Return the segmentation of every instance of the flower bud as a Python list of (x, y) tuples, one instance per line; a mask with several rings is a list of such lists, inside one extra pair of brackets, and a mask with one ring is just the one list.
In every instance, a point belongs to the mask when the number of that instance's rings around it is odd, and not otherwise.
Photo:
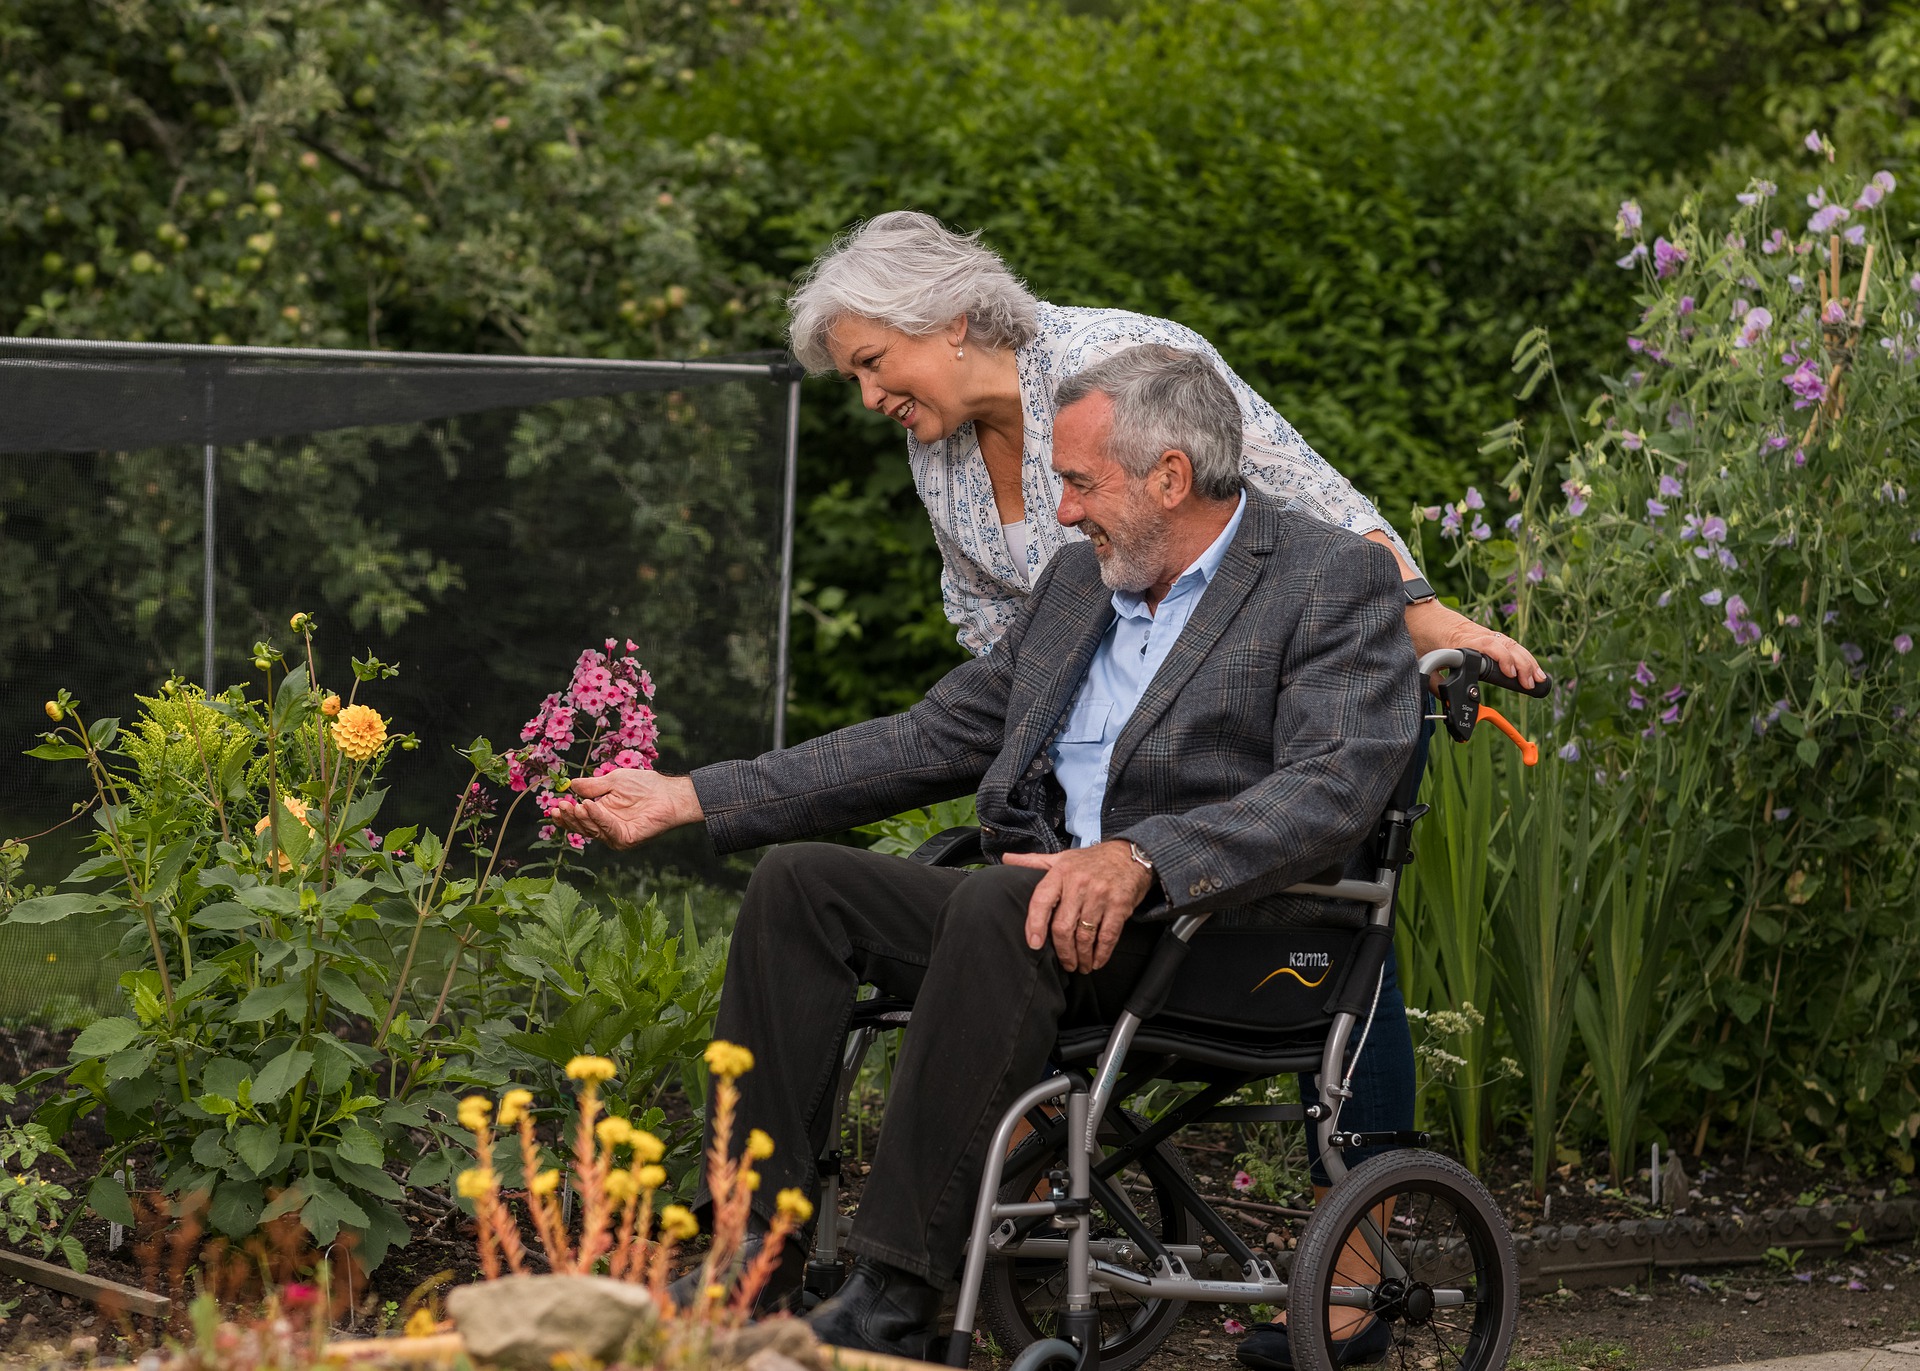
[(311, 616), (305, 612), (297, 612), (290, 618), (290, 627), (295, 633), (302, 634), (310, 633), (314, 625)]
[(55, 700), (48, 700), (44, 706), (45, 713), (50, 720), (56, 723), (63, 721), (64, 717), (64, 711), (61, 705)]
[(264, 672), (270, 669), (270, 661), (264, 657), (256, 656), (253, 660), (253, 666), (256, 671)]

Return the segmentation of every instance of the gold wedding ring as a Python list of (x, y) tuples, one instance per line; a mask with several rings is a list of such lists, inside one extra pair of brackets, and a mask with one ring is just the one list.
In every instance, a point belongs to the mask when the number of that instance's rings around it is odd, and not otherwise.
[(1093, 929), (1097, 929), (1098, 924), (1084, 920), (1080, 920), (1079, 925), (1084, 928)]

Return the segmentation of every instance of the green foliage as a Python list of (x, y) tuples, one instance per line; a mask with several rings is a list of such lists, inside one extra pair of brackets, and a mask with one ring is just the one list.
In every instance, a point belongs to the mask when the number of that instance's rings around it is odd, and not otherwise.
[[(1617, 1167), (1637, 1147), (1643, 1108), (1663, 1131), (1790, 1143), (1806, 1152), (1883, 1153), (1908, 1168), (1920, 1115), (1920, 1004), (1914, 1000), (1916, 861), (1909, 841), (1920, 752), (1914, 733), (1920, 582), (1912, 573), (1916, 329), (1909, 263), (1879, 211), (1851, 211), (1865, 238), (1830, 260), (1828, 235), (1807, 233), (1793, 200), (1756, 183), (1748, 207), (1691, 201), (1666, 233), (1686, 256), (1644, 276), (1637, 370), (1613, 381), (1588, 412), (1516, 453), (1517, 532), (1462, 544), (1454, 562), (1473, 576), (1480, 604), (1540, 652), (1562, 684), (1550, 711), (1519, 701), (1518, 722), (1547, 735), (1557, 809), (1529, 798), (1511, 853), (1506, 924), (1541, 936), (1499, 943), (1506, 996), (1550, 983), (1553, 1004), (1520, 994), (1530, 1072), (1564, 1042), (1568, 970), (1583, 967), (1573, 1005)], [(1851, 206), (1866, 178), (1819, 162), (1827, 199)], [(1551, 359), (1538, 335), (1522, 342), (1515, 365), (1551, 384)], [(1584, 920), (1579, 940), (1550, 910)], [(1876, 263), (1861, 298), (1866, 247)], [(1808, 190), (1810, 174), (1775, 174)], [(1522, 442), (1515, 426), (1496, 445)]]
[[(673, 937), (657, 900), (590, 905), (562, 878), (561, 859), (506, 875), (498, 854), (527, 790), (497, 816), (481, 782), (504, 782), (509, 762), (479, 738), (462, 753), (472, 772), (444, 832), (409, 825), (375, 835), (387, 754), (415, 740), (366, 732), (373, 718), (353, 697), (397, 674), (376, 660), (356, 661), (347, 703), (310, 682), (312, 616), (295, 616), (307, 661), (275, 677), (270, 645), (254, 647), (270, 681), (264, 700), (238, 686), (214, 698), (173, 681), (130, 724), (84, 719), (65, 691), (50, 704), (56, 725), (33, 756), (82, 763), (96, 784), (94, 853), (54, 889), (13, 902), (6, 922), (31, 927), (82, 917), (121, 926), (141, 965), (120, 978), (127, 1012), (91, 1021), (73, 1043), (65, 1095), (42, 1108), (45, 1145), (82, 1114), (99, 1111), (114, 1142), (87, 1199), (107, 1219), (132, 1224), (131, 1199), (111, 1174), (120, 1156), (139, 1145), (158, 1148), (167, 1191), (207, 1196), (211, 1224), (234, 1238), (277, 1216), (294, 1213), (319, 1245), (349, 1230), (369, 1267), (408, 1234), (400, 1208), (407, 1187), (444, 1186), (465, 1153), (453, 1090), (544, 1079), (553, 1098), (570, 1098), (562, 1068), (578, 1054), (613, 1056), (621, 1071), (612, 1095), (630, 1116), (663, 1133), (662, 1094), (673, 1086), (702, 1101), (697, 1059), (709, 1036), (725, 964), (726, 938), (694, 931), (692, 889), (684, 891), (684, 936)], [(681, 1160), (697, 1149), (697, 1118), (676, 1130)]]
[(924, 809), (914, 809), (873, 824), (860, 826), (856, 831), (874, 839), (869, 845), (872, 850), (887, 854), (908, 856), (929, 840), (950, 828), (978, 824), (974, 797), (968, 796), (956, 800), (939, 802)]
[[(65, 1233), (63, 1222), (72, 1195), (63, 1187), (41, 1178), (35, 1169), (38, 1160), (48, 1155), (70, 1164), (70, 1159), (56, 1144), (44, 1126), (34, 1121), (16, 1125), (0, 1114), (0, 1234), (15, 1249), (32, 1242), (46, 1256), (58, 1251), (74, 1270), (84, 1272), (88, 1263), (78, 1240)], [(17, 1097), (16, 1087), (0, 1081), (0, 1107), (11, 1106)]]

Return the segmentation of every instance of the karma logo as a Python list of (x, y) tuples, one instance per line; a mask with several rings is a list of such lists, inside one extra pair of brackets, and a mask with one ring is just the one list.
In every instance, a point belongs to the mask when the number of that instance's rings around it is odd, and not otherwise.
[[(1288, 954), (1287, 964), (1276, 969), (1260, 981), (1252, 990), (1257, 991), (1277, 977), (1290, 976), (1306, 988), (1316, 988), (1325, 981), (1331, 969), (1331, 956), (1323, 952), (1294, 952)], [(1302, 972), (1303, 968), (1308, 971), (1318, 971), (1318, 976), (1310, 981)]]

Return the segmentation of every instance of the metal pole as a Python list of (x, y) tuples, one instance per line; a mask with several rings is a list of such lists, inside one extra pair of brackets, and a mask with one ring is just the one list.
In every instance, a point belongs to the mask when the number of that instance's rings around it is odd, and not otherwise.
[(777, 750), (784, 748), (790, 655), (790, 610), (793, 592), (793, 573), (797, 486), (797, 457), (801, 383), (797, 376), (789, 385), (784, 482), (784, 516), (781, 546), (781, 565), (777, 625), (773, 746)]
[(216, 545), (215, 517), (216, 507), (216, 448), (211, 442), (204, 446), (203, 490), (203, 687), (210, 696), (215, 690), (215, 591)]

